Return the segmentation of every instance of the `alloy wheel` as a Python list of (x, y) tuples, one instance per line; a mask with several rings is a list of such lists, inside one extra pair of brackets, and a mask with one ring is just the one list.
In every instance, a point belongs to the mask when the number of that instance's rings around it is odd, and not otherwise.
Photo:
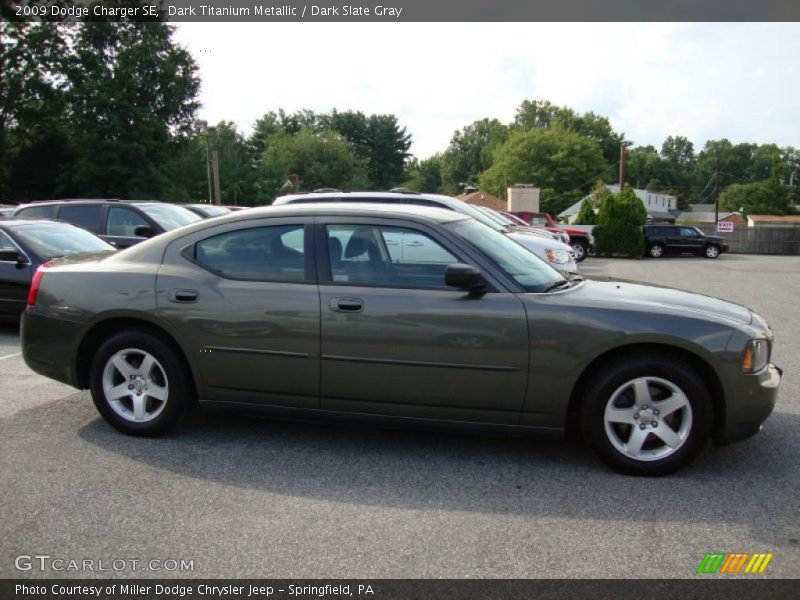
[(652, 461), (666, 458), (678, 450), (686, 441), (692, 431), (693, 417), (692, 410), (688, 397), (678, 386), (668, 380), (656, 377), (639, 377), (625, 383), (614, 392), (608, 401), (604, 413), (605, 432), (612, 446), (623, 455), (638, 461)]
[(109, 358), (103, 370), (102, 382), (103, 392), (107, 403), (117, 415), (130, 422), (141, 423), (151, 421), (160, 415), (166, 406), (169, 395), (169, 386), (164, 368), (152, 354), (140, 349), (129, 348), (118, 351)]

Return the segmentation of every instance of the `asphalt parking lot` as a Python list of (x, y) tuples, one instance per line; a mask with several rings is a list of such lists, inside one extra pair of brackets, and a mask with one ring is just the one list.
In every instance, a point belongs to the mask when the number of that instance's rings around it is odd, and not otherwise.
[(800, 257), (724, 255), (720, 259), (668, 258), (657, 260), (588, 259), (583, 265), (587, 274), (648, 281), (714, 295), (750, 306), (768, 318), (777, 336), (773, 360), (786, 371), (777, 409), (758, 436), (738, 445), (707, 449), (693, 465), (671, 477), (652, 479), (628, 477), (611, 472), (576, 442), (550, 442), (469, 434), (375, 429), (346, 425), (285, 422), (214, 413), (195, 413), (181, 429), (160, 439), (135, 439), (116, 433), (99, 418), (88, 395), (37, 376), (24, 366), (15, 327), (0, 328), (0, 577), (86, 576), (75, 571), (16, 571), (13, 560), (20, 554), (44, 554), (68, 560), (192, 560), (193, 571), (119, 571), (121, 576), (445, 578), (612, 577), (632, 578), (691, 577), (706, 552), (769, 552), (775, 554), (764, 577), (800, 577), (800, 313)]

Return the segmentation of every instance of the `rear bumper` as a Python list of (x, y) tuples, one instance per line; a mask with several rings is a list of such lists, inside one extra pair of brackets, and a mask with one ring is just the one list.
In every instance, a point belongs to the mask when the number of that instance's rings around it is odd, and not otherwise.
[(716, 442), (725, 445), (746, 439), (758, 433), (763, 423), (773, 410), (776, 403), (783, 371), (773, 364), (769, 364), (766, 368), (758, 373), (750, 375), (741, 374), (726, 391), (725, 417), (722, 426), (716, 436)]
[(22, 353), (26, 364), (34, 371), (42, 375), (74, 387), (78, 387), (77, 376), (75, 371), (77, 347), (81, 325), (67, 320), (44, 317), (28, 309), (22, 313), (20, 324), (20, 333)]

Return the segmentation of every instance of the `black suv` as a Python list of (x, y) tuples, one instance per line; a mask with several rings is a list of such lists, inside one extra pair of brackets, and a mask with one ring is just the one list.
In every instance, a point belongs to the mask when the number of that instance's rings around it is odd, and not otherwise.
[(667, 253), (689, 253), (714, 259), (729, 249), (724, 237), (708, 236), (695, 227), (683, 225), (653, 224), (644, 226), (646, 252), (650, 257), (658, 258)]
[(36, 218), (50, 218), (78, 225), (92, 232), (118, 248), (126, 248), (155, 235), (198, 221), (201, 217), (181, 206), (153, 201), (127, 201), (107, 200), (66, 200), (40, 201), (20, 206), (14, 213), (15, 217)]

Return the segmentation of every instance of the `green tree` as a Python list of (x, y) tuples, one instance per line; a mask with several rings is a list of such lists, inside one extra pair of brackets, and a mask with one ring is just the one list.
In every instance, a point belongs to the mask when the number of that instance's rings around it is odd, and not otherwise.
[(199, 86), (195, 63), (187, 51), (172, 42), (173, 28), (160, 22), (116, 23), (99, 22), (82, 24), (75, 37), (67, 71), (69, 89), (70, 127), (76, 158), (70, 174), (70, 187), (76, 194), (104, 197), (141, 198), (158, 197), (165, 180), (171, 176), (164, 169), (176, 141), (190, 132), (198, 105), (195, 99)]
[(577, 113), (573, 109), (552, 104), (548, 101), (536, 100), (524, 100), (517, 110), (513, 126), (514, 129), (546, 129), (557, 127), (573, 132), (593, 140), (599, 145), (606, 161), (613, 164), (618, 160), (621, 145), (624, 140), (624, 135), (614, 131), (608, 118), (600, 116), (593, 112)]
[(496, 151), (493, 164), (479, 178), (480, 188), (504, 198), (507, 186), (516, 183), (532, 183), (543, 189), (550, 188), (557, 194), (577, 193), (579, 198), (588, 191), (591, 184), (608, 168), (597, 142), (575, 133), (558, 128), (518, 130)]
[(364, 161), (368, 175), (368, 187), (375, 189), (388, 189), (397, 185), (403, 181), (406, 175), (406, 162), (410, 156), (408, 152), (411, 145), (411, 135), (407, 133), (406, 128), (399, 125), (396, 116), (388, 114), (372, 115), (367, 116), (363, 113), (350, 111), (340, 112), (333, 110), (330, 115), (326, 115), (322, 120), (325, 127), (337, 133), (351, 144), (357, 157)]
[(643, 256), (644, 250), (644, 241), (643, 226), (646, 220), (646, 212), (642, 203), (629, 186), (622, 191), (605, 199), (597, 215), (596, 222), (593, 232), (596, 244), (597, 253), (601, 255), (621, 255), (635, 257)]
[(594, 210), (591, 200), (587, 198), (583, 200), (575, 222), (576, 224), (591, 225), (595, 223), (596, 216)]
[(508, 139), (509, 129), (496, 119), (482, 119), (464, 127), (460, 130), (455, 132), (447, 149), (442, 156), (442, 186), (445, 193), (456, 194), (462, 190), (464, 184), (473, 184), (477, 182), (481, 173), (491, 166), (496, 149)]
[(366, 186), (368, 179), (365, 163), (352, 153), (350, 145), (339, 136), (329, 131), (317, 134), (310, 128), (303, 128), (295, 135), (280, 133), (273, 136), (262, 157), (259, 170), (258, 191), (258, 203), (269, 203), (274, 196), (278, 195), (291, 174), (298, 174), (300, 181), (300, 189), (309, 190), (329, 187), (344, 189), (358, 189)]
[(0, 197), (5, 199), (24, 200), (57, 196), (61, 174), (69, 171), (71, 151), (65, 119), (66, 103), (64, 72), (68, 50), (66, 28), (49, 23), (25, 23), (0, 20)]
[(764, 181), (744, 184), (732, 184), (721, 193), (719, 201), (721, 206), (731, 211), (742, 209), (748, 214), (781, 215), (796, 214), (797, 210), (792, 201), (792, 189), (780, 181), (778, 177), (772, 177)]
[(407, 172), (408, 178), (401, 186), (411, 190), (427, 193), (440, 193), (442, 185), (442, 156), (438, 154), (426, 159), (420, 160), (416, 158), (412, 158), (409, 162)]

